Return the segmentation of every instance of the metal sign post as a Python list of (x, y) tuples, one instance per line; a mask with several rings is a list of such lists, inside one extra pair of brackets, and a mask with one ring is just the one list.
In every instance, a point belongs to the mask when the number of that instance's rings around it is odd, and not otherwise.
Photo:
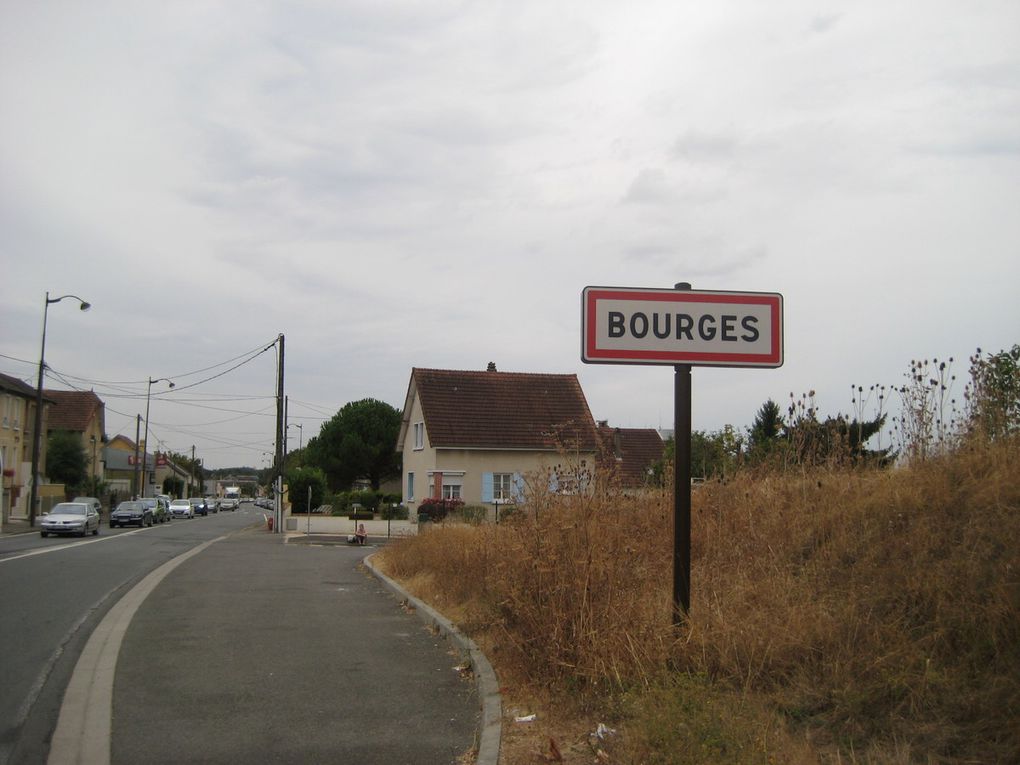
[(680, 625), (689, 613), (691, 585), (691, 506), (692, 365), (777, 368), (783, 364), (783, 299), (778, 293), (693, 291), (689, 283), (680, 282), (672, 290), (616, 287), (586, 287), (582, 293), (582, 359), (583, 363), (673, 365), (674, 369), (674, 534), (673, 557), (673, 624)]
[[(679, 364), (674, 366), (674, 516), (673, 575), (673, 622), (677, 627), (690, 611), (691, 570), (691, 448), (692, 426), (692, 377), (690, 364)], [(690, 283), (677, 283), (676, 290), (691, 290)]]

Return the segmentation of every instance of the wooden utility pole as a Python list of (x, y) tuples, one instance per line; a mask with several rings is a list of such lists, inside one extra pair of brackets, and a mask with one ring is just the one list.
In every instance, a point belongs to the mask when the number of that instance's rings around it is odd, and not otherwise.
[(283, 517), (282, 493), (283, 488), (284, 450), (284, 440), (285, 436), (284, 427), (284, 408), (285, 404), (284, 385), (285, 338), (281, 332), (278, 338), (278, 372), (277, 405), (276, 440), (275, 473), (276, 500), (274, 512), (274, 533), (281, 533), (281, 528)]

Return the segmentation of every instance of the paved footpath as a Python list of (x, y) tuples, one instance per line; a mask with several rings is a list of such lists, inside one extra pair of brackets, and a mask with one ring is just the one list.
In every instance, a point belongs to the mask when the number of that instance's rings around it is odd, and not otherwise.
[(360, 765), (449, 765), (475, 745), (480, 705), (474, 683), (454, 670), (460, 661), (445, 638), (434, 636), (359, 564), (373, 547), (285, 545), (281, 536), (252, 529), (214, 543), (182, 563), (148, 595), (131, 620), (120, 649), (113, 688), (111, 758), (114, 765), (145, 763), (348, 763)]

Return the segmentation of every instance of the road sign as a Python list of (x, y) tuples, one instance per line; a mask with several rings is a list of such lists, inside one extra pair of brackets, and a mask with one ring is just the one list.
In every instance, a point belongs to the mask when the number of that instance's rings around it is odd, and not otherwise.
[(747, 367), (778, 367), (783, 365), (783, 299), (779, 293), (676, 290), (666, 289), (588, 286), (582, 292), (582, 359), (585, 363), (652, 364)]

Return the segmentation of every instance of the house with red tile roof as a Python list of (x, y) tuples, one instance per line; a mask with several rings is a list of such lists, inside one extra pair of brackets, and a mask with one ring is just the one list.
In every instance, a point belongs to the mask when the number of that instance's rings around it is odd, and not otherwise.
[(663, 459), (665, 444), (657, 429), (616, 428), (609, 426), (607, 421), (598, 421), (598, 428), (603, 447), (600, 467), (608, 471), (617, 485), (623, 489), (638, 489), (648, 486), (653, 466)]
[(594, 470), (600, 447), (599, 434), (576, 375), (500, 372), (490, 363), (488, 371), (468, 371), (414, 368), (410, 377), (397, 444), (403, 463), (403, 502), (413, 512), (423, 499), (433, 497), (462, 500), (467, 504), (497, 505), (522, 500), (528, 478), (570, 463), (568, 470)]
[[(15, 377), (0, 372), (0, 475), (0, 517), (4, 523), (13, 518), (20, 519), (27, 518), (31, 479), (31, 460), (36, 400), (37, 391), (35, 387)], [(52, 409), (52, 403), (47, 394), (43, 400), (43, 432), (45, 432), (47, 417)], [(40, 443), (40, 465), (45, 467), (45, 438)]]
[(89, 465), (89, 473), (99, 480), (103, 480), (103, 448), (106, 441), (105, 428), (105, 404), (93, 391), (44, 390), (45, 397), (53, 402), (48, 409), (47, 433), (58, 431), (66, 431), (79, 434)]

